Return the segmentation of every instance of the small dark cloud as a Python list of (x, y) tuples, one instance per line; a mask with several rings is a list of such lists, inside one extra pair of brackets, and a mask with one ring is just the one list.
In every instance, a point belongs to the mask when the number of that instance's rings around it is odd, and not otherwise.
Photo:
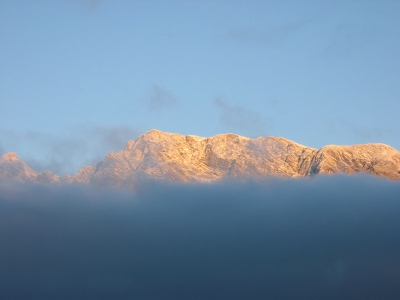
[(232, 106), (227, 103), (220, 97), (214, 100), (214, 102), (217, 106), (221, 112), (220, 117), (220, 123), (225, 126), (229, 130), (238, 130), (246, 134), (253, 135), (259, 135), (264, 134), (265, 130), (273, 126), (273, 122), (271, 119), (262, 117), (261, 115), (256, 112), (247, 109), (239, 106)]
[(273, 47), (278, 47), (282, 45), (285, 41), (305, 27), (311, 20), (305, 19), (295, 22), (288, 22), (272, 28), (268, 30), (252, 29), (230, 29), (223, 38), (237, 42), (242, 42), (253, 43), (261, 45), (265, 45)]
[(337, 26), (330, 35), (326, 46), (322, 49), (321, 54), (324, 57), (337, 58), (342, 57), (346, 57), (353, 54), (358, 49), (372, 40), (375, 36), (375, 32), (370, 28), (366, 28), (360, 27), (355, 25), (350, 22), (346, 22), (338, 25)]
[(127, 126), (113, 127), (104, 127), (97, 126), (88, 130), (101, 144), (109, 146), (111, 150), (121, 150), (128, 140), (136, 139), (140, 134), (138, 130), (132, 128)]
[(90, 12), (92, 12), (96, 10), (100, 7), (103, 2), (103, 0), (74, 0), (72, 1), (76, 3), (80, 6), (86, 10)]
[(400, 183), (369, 176), (319, 176), (306, 179), (273, 179), (260, 183), (249, 182), (245, 183), (231, 182), (209, 185), (168, 185), (151, 182), (135, 194), (118, 191), (78, 186), (0, 185), (0, 299), (7, 299), (287, 299), (400, 299), (400, 241), (398, 237), (400, 230)]
[(175, 96), (168, 91), (156, 85), (153, 85), (153, 86), (150, 93), (148, 97), (145, 98), (146, 104), (147, 102), (147, 107), (149, 111), (154, 112), (166, 109), (170, 109), (176, 107), (179, 103)]

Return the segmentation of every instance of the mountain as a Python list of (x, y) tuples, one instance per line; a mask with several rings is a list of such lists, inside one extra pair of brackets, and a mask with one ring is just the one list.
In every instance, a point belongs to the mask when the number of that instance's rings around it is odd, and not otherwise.
[(0, 180), (8, 180), (42, 182), (72, 182), (120, 188), (134, 188), (139, 185), (141, 181), (148, 179), (156, 179), (179, 182), (212, 182), (232, 178), (241, 180), (248, 179), (261, 179), (274, 176), (287, 177), (301, 177), (322, 174), (366, 172), (394, 180), (400, 180), (400, 152), (390, 146), (382, 144), (370, 144), (347, 146), (328, 145), (318, 150), (294, 142), (283, 138), (265, 136), (253, 139), (233, 134), (223, 134), (208, 138), (190, 135), (185, 136), (156, 130), (152, 130), (139, 137), (136, 141), (132, 140), (128, 142), (123, 150), (117, 153), (111, 151), (103, 161), (90, 166), (85, 166), (74, 176), (70, 176), (63, 179), (47, 171), (38, 174), (17, 158), (16, 153), (9, 153), (0, 157)]
[(0, 157), (0, 181), (32, 182), (41, 183), (59, 182), (62, 181), (60, 177), (48, 171), (44, 171), (40, 173), (36, 172), (29, 167), (26, 163), (19, 159), (16, 153), (10, 152)]
[(84, 167), (72, 179), (73, 181), (103, 186), (133, 188), (142, 180), (150, 178), (181, 182), (211, 182), (229, 178), (244, 179), (252, 178), (259, 179), (273, 176), (294, 177), (310, 176), (316, 174), (331, 174), (341, 172), (350, 174), (361, 171), (400, 181), (400, 152), (389, 146), (382, 144), (371, 144), (348, 146), (325, 146), (319, 150), (298, 144), (284, 138), (268, 137), (261, 137), (253, 139), (232, 134), (223, 134), (208, 138), (190, 135), (185, 136), (156, 130), (152, 130), (142, 135), (135, 141), (129, 141), (123, 150), (117, 153), (111, 152), (106, 156), (105, 160), (94, 165)]

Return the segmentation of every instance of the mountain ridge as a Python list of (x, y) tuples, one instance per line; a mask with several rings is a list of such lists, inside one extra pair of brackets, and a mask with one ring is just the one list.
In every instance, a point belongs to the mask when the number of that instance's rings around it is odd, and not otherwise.
[(230, 133), (207, 137), (169, 133), (154, 129), (141, 135), (135, 140), (129, 140), (121, 151), (108, 153), (103, 160), (90, 166), (83, 166), (76, 175), (62, 178), (48, 171), (37, 173), (17, 157), (17, 153), (8, 153), (0, 157), (0, 181), (37, 182), (44, 183), (59, 182), (88, 184), (99, 186), (134, 189), (142, 180), (153, 179), (181, 182), (213, 182), (226, 179), (262, 179), (275, 176), (282, 177), (301, 177), (324, 174), (365, 172), (393, 180), (400, 180), (400, 152), (386, 144), (376, 143), (345, 146), (339, 145), (327, 145), (319, 149), (305, 146), (281, 137), (261, 136), (257, 138), (250, 138)]

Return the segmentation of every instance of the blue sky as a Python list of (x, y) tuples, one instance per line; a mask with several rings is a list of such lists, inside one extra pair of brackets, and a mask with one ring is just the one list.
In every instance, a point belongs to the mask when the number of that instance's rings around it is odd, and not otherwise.
[(74, 173), (83, 165), (98, 161), (110, 150), (119, 151), (128, 139), (135, 139), (141, 133), (154, 128), (170, 132), (208, 136), (229, 132), (252, 137), (262, 135), (281, 136), (308, 146), (319, 148), (327, 144), (386, 143), (400, 150), (400, 2), (396, 1), (109, 1), (105, 0), (15, 1), (0, 0), (0, 154), (13, 151), (37, 170), (48, 169), (59, 174)]

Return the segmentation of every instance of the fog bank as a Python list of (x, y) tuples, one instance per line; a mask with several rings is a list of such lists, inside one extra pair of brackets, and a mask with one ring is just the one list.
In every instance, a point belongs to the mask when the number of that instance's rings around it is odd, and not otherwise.
[(170, 185), (150, 182), (135, 194), (112, 190), (100, 190), (79, 186), (0, 185), (0, 299), (9, 299), (201, 299), (400, 299), (400, 183), (369, 176), (319, 176), (314, 178), (241, 183), (231, 182), (208, 185)]

